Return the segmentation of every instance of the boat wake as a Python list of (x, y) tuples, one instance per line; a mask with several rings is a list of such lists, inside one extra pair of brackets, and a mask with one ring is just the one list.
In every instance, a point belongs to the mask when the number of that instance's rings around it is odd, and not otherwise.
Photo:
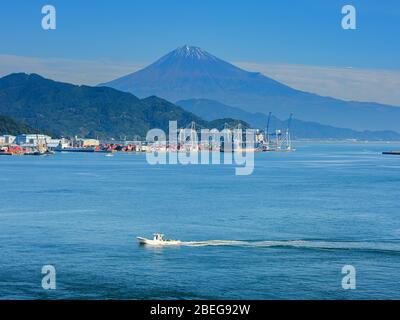
[(388, 242), (357, 242), (335, 241), (311, 240), (290, 240), (268, 241), (250, 241), (228, 240), (209, 240), (207, 241), (198, 241), (180, 242), (181, 246), (199, 247), (210, 246), (225, 246), (232, 247), (255, 248), (279, 247), (312, 249), (321, 249), (350, 250), (377, 251), (397, 253), (400, 253), (400, 243)]

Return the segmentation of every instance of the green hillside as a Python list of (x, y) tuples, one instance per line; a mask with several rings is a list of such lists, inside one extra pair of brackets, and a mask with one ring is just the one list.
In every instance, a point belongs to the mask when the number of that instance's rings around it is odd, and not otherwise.
[(154, 96), (144, 99), (140, 99), (133, 95), (105, 87), (78, 86), (46, 79), (36, 74), (17, 73), (9, 75), (0, 79), (0, 113), (14, 118), (36, 128), (53, 132), (57, 136), (71, 137), (77, 135), (83, 137), (114, 138), (129, 138), (145, 137), (147, 131), (153, 128), (159, 128), (167, 131), (169, 121), (178, 121), (178, 127), (187, 127), (194, 120), (199, 127), (208, 127), (212, 124), (185, 110), (167, 101)]
[(0, 135), (8, 134), (11, 135), (17, 135), (27, 133), (38, 133), (38, 131), (27, 125), (25, 123), (19, 122), (10, 117), (0, 115)]

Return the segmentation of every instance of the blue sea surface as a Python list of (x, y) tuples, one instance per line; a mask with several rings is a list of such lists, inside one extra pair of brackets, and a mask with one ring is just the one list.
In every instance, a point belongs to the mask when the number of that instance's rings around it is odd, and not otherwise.
[[(297, 142), (293, 153), (256, 153), (254, 174), (247, 176), (236, 176), (233, 165), (148, 165), (145, 154), (117, 154), (113, 157), (106, 157), (102, 154), (59, 154), (47, 157), (0, 157), (0, 299), (400, 299), (400, 156), (381, 155), (384, 150), (400, 150), (400, 144)], [(184, 241), (183, 246), (152, 248), (138, 245), (137, 236), (151, 237), (154, 232), (163, 232), (168, 237)], [(41, 269), (45, 264), (56, 267), (56, 290), (43, 290)], [(352, 265), (356, 270), (356, 290), (342, 289), (343, 265)]]

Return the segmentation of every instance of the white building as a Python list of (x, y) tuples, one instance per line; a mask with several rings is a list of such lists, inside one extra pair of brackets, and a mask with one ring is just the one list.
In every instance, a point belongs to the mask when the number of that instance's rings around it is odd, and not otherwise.
[(51, 137), (46, 135), (40, 134), (21, 134), (16, 137), (15, 142), (17, 144), (21, 146), (24, 146), (35, 147), (39, 144), (45, 144), (51, 141), (52, 139)]
[(265, 142), (265, 138), (263, 133), (261, 131), (257, 130), (256, 133), (255, 138), (255, 142), (257, 143), (261, 143)]
[(47, 147), (53, 149), (58, 147), (65, 148), (71, 146), (71, 142), (67, 139), (63, 138), (59, 139), (51, 139), (47, 141)]
[(16, 138), (15, 136), (11, 135), (2, 135), (4, 136), (0, 136), (0, 145), (10, 145), (14, 143)]

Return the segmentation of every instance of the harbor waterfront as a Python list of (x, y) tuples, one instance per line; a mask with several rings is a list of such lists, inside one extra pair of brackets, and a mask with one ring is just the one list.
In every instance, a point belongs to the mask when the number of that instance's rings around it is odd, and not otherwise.
[[(3, 187), (0, 196), (0, 299), (292, 299), (400, 299), (400, 215), (398, 201), (400, 178), (399, 157), (381, 154), (386, 150), (400, 150), (400, 143), (322, 142), (295, 142), (296, 152), (260, 152), (255, 154), (254, 174), (247, 176), (234, 176), (230, 165), (148, 165), (145, 154), (122, 152), (108, 158), (102, 153), (61, 153), (48, 157), (0, 157), (0, 182)], [(180, 246), (158, 247), (139, 246), (136, 237), (151, 237), (156, 231), (183, 242)], [(44, 290), (41, 285), (42, 277), (41, 270), (44, 265), (53, 265), (58, 273), (56, 290)], [(344, 290), (342, 286), (342, 267), (351, 264), (356, 270), (357, 285), (355, 290)]]
[[(169, 134), (169, 140), (166, 139), (166, 133), (159, 129), (150, 129), (145, 140), (127, 141), (128, 140), (117, 141), (110, 139), (103, 141), (97, 139), (83, 138), (76, 137), (71, 139), (61, 138), (57, 139), (41, 134), (22, 134), (16, 137), (8, 134), (0, 136), (0, 155), (16, 156), (21, 155), (48, 155), (57, 152), (102, 153), (125, 152), (194, 152), (203, 151), (238, 152), (281, 151), (293, 151), (291, 143), (289, 128), (284, 131), (277, 129), (274, 133), (264, 132), (258, 129), (250, 129), (242, 130), (241, 125), (236, 128), (225, 128), (220, 131), (216, 129), (211, 130), (207, 129), (196, 130), (195, 122), (191, 122), (191, 128), (182, 128), (178, 130), (176, 121), (170, 121)], [(159, 140), (162, 135), (164, 140)]]

